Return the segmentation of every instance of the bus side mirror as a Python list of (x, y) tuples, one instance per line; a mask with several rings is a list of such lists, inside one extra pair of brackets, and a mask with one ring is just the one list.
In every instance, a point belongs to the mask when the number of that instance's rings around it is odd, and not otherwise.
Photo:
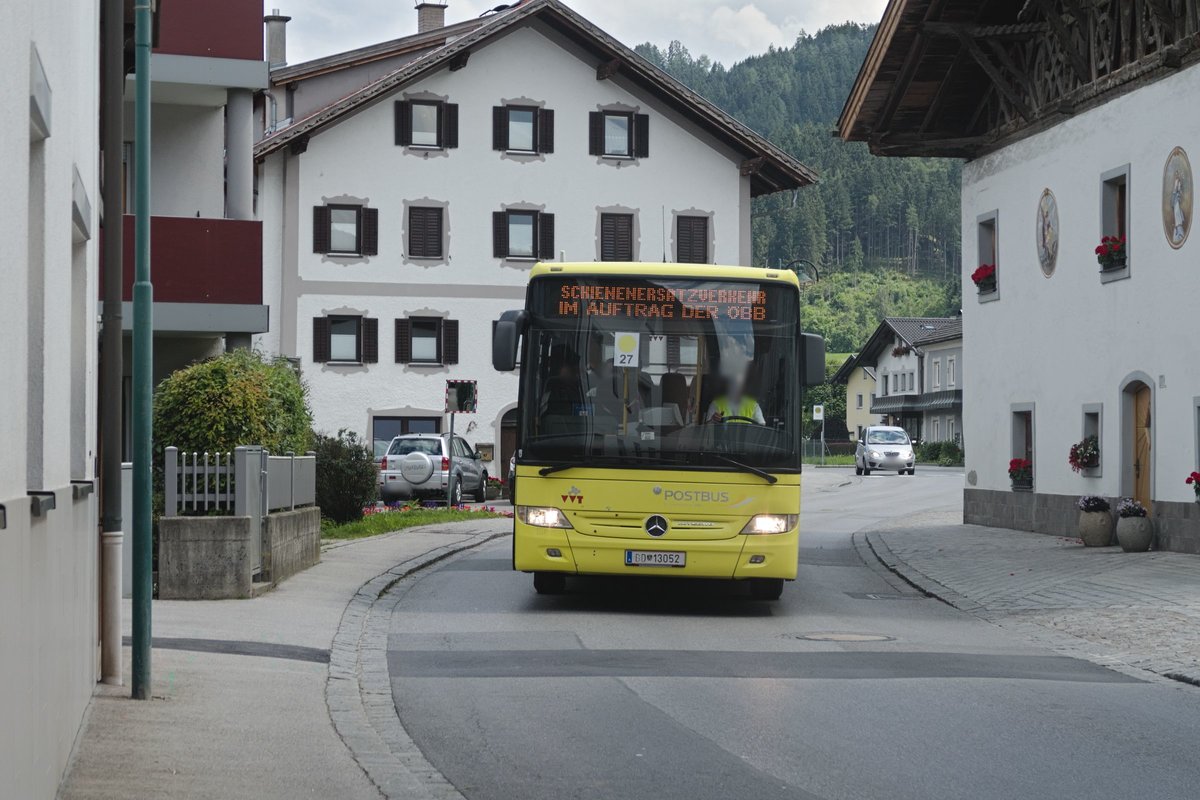
[(826, 379), (825, 356), (825, 343), (824, 338), (816, 334), (802, 333), (801, 338), (802, 377), (804, 386), (815, 386), (825, 383)]
[(493, 367), (498, 371), (509, 372), (516, 369), (519, 341), (527, 322), (528, 316), (524, 310), (504, 312), (494, 328), (492, 347), (493, 351), (492, 356)]

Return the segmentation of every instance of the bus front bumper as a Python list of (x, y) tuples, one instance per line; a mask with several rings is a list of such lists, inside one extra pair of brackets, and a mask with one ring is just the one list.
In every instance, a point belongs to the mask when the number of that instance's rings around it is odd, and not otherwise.
[[(515, 527), (514, 568), (525, 572), (561, 572), (583, 575), (625, 575), (734, 579), (769, 578), (796, 579), (799, 538), (798, 530), (776, 535), (740, 535), (726, 539), (706, 541), (673, 540), (669, 539), (639, 540), (584, 535), (572, 530), (538, 528), (517, 522)], [(684, 553), (685, 563), (682, 567), (627, 566), (626, 551)]]

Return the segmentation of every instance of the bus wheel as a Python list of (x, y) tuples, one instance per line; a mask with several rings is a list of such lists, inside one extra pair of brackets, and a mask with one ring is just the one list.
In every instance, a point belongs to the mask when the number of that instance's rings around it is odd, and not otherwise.
[(777, 600), (781, 597), (784, 586), (784, 580), (779, 578), (766, 578), (762, 579), (752, 579), (750, 583), (750, 589), (751, 597), (756, 600), (771, 601)]
[(564, 573), (550, 572), (534, 572), (534, 588), (537, 593), (543, 595), (556, 595), (561, 594), (565, 591), (566, 585), (566, 577)]

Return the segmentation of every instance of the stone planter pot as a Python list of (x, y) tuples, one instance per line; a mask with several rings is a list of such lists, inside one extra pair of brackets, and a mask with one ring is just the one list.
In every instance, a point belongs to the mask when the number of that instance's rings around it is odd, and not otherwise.
[(1112, 544), (1114, 529), (1114, 521), (1110, 512), (1098, 511), (1091, 512), (1080, 512), (1078, 524), (1078, 533), (1085, 546), (1092, 547), (1103, 547)]
[(487, 500), (494, 500), (498, 498), (500, 494), (500, 490), (498, 486), (488, 485), (486, 488), (486, 496), (485, 494)]
[(992, 278), (982, 281), (977, 284), (978, 294), (988, 294), (996, 291), (997, 287), (997, 282), (996, 278)]
[(1144, 552), (1150, 549), (1154, 536), (1154, 527), (1153, 520), (1148, 517), (1123, 517), (1118, 520), (1116, 527), (1116, 533), (1119, 544), (1125, 552)]
[(1029, 478), (1018, 478), (1012, 479), (1012, 490), (1015, 492), (1032, 492), (1033, 486), (1033, 481), (1031, 477)]

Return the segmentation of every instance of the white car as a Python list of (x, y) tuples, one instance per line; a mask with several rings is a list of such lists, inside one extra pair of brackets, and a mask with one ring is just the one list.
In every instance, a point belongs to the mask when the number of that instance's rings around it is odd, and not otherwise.
[(862, 437), (857, 444), (855, 456), (855, 471), (857, 475), (870, 475), (873, 470), (894, 470), (901, 474), (915, 475), (915, 459), (912, 442), (904, 428), (887, 426), (872, 426), (865, 429)]

